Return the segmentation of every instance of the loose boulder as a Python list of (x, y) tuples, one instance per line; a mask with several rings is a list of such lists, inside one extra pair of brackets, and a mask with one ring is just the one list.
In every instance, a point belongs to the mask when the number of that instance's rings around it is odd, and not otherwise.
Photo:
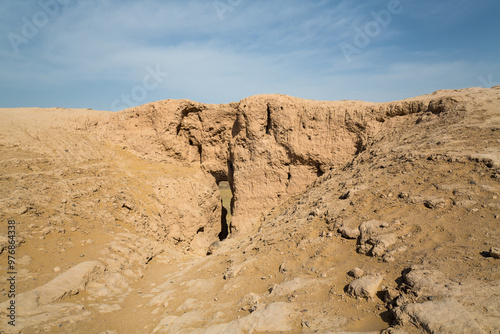
[(347, 289), (348, 294), (354, 297), (363, 298), (374, 298), (383, 280), (383, 276), (376, 274), (378, 275), (368, 275), (357, 279), (350, 283)]

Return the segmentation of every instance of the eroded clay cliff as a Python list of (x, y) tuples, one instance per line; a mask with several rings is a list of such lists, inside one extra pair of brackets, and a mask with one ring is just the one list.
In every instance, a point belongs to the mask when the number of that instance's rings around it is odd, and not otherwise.
[[(247, 98), (239, 102), (223, 105), (203, 104), (185, 100), (165, 100), (115, 113), (101, 129), (105, 129), (105, 136), (142, 157), (158, 161), (167, 161), (200, 167), (212, 175), (214, 182), (229, 181), (233, 192), (231, 233), (248, 233), (257, 229), (263, 213), (292, 196), (301, 192), (319, 176), (331, 169), (344, 166), (375, 142), (402, 123), (408, 115), (420, 113), (446, 114), (449, 121), (460, 118), (460, 111), (474, 102), (462, 93), (445, 91), (431, 95), (397, 102), (376, 104), (356, 101), (339, 101), (335, 102), (306, 100), (282, 95), (260, 95)], [(398, 121), (388, 122), (395, 117)]]

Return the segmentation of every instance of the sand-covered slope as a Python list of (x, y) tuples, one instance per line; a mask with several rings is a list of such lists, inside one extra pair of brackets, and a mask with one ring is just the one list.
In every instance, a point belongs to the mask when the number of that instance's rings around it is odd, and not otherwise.
[[(226, 105), (207, 105), (185, 100), (165, 100), (115, 113), (90, 110), (46, 109), (0, 109), (1, 194), (0, 217), (2, 282), (8, 278), (8, 220), (16, 220), (16, 327), (8, 326), (7, 308), (11, 300), (6, 284), (0, 296), (1, 329), (9, 333), (259, 333), (263, 332), (316, 333), (386, 331), (394, 333), (497, 333), (500, 329), (500, 277), (496, 249), (500, 244), (500, 86), (489, 89), (475, 88), (437, 92), (429, 95), (391, 103), (311, 101), (280, 95), (259, 95)], [(226, 227), (217, 183), (228, 180), (233, 193), (231, 223)]]

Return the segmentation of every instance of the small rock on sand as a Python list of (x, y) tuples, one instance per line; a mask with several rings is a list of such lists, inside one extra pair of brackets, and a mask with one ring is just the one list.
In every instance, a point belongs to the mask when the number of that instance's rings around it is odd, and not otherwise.
[(491, 247), (489, 251), (490, 256), (496, 259), (500, 259), (500, 248), (496, 247)]
[(359, 228), (349, 228), (344, 226), (340, 228), (338, 230), (344, 238), (349, 239), (356, 239), (360, 236), (360, 232)]
[(350, 283), (347, 289), (347, 291), (350, 295), (354, 297), (367, 298), (374, 298), (382, 282), (383, 278), (382, 276), (377, 274), (378, 275), (368, 275), (357, 279)]
[(362, 277), (364, 275), (364, 271), (361, 269), (357, 267), (355, 268), (354, 268), (348, 272), (348, 275), (357, 279), (358, 278)]

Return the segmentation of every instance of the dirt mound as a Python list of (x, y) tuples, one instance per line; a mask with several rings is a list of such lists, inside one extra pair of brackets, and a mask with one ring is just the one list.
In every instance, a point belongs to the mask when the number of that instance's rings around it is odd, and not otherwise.
[[(8, 264), (8, 221), (16, 221), (16, 291), (18, 302), (16, 329), (28, 333), (106, 332), (189, 333), (256, 332), (326, 333), (347, 331), (428, 332), (452, 332), (466, 328), (471, 332), (492, 333), (500, 330), (498, 253), (500, 208), (500, 87), (444, 91), (393, 103), (335, 102), (305, 100), (281, 95), (259, 95), (226, 105), (207, 105), (185, 100), (165, 100), (115, 113), (86, 110), (44, 109), (0, 109), (1, 193), (0, 262)], [(29, 298), (74, 274), (85, 263), (93, 263), (92, 280), (76, 280), (79, 289), (63, 289), (44, 305)], [(217, 184), (227, 181), (233, 195), (228, 222)], [(0, 329), (16, 333), (8, 324), (7, 309), (2, 306)], [(9, 290), (4, 288), (0, 303), (10, 304)], [(225, 206), (229, 198), (223, 193)]]

